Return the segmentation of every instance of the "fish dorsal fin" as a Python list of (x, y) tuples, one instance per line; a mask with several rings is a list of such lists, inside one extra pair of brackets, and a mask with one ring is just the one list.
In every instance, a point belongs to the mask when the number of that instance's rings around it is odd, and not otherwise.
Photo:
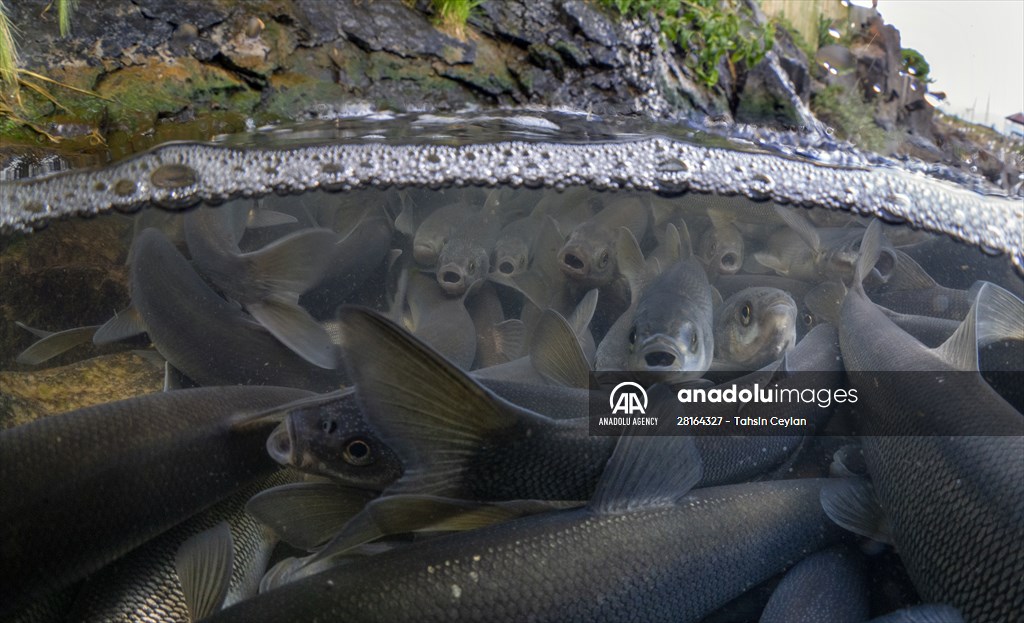
[(536, 326), (530, 348), (530, 355), (533, 366), (541, 375), (551, 381), (565, 386), (579, 388), (588, 388), (590, 368), (577, 336), (567, 321), (553, 309), (547, 309)]
[(272, 295), (257, 303), (250, 304), (247, 309), (256, 320), (284, 345), (310, 363), (325, 369), (335, 369), (338, 365), (334, 344), (325, 328), (306, 311), (295, 303)]
[[(559, 229), (557, 222), (550, 216), (545, 215), (542, 219), (544, 224), (540, 227), (540, 232), (533, 246), (533, 257), (530, 267), (532, 272), (542, 276), (545, 282), (558, 283), (562, 280), (562, 273), (559, 267), (558, 254), (565, 242), (565, 238)], [(539, 307), (544, 310), (546, 305)]]
[(987, 282), (978, 287), (975, 300), (963, 322), (945, 342), (933, 350), (942, 360), (961, 371), (975, 371), (979, 370), (978, 347), (1002, 340), (1024, 340), (1024, 301), (999, 286)]
[(718, 289), (714, 286), (709, 286), (712, 299), (712, 306), (715, 311), (721, 309), (724, 304), (724, 300), (721, 294)]
[(511, 319), (500, 322), (494, 325), (494, 332), (496, 352), (504, 357), (506, 360), (511, 361), (522, 356), (525, 344), (525, 325), (521, 320), (515, 319)]
[(896, 257), (895, 267), (885, 286), (886, 291), (928, 289), (940, 286), (913, 258), (903, 251), (898, 249), (894, 250)]
[(26, 365), (37, 365), (45, 362), (77, 346), (90, 342), (100, 325), (74, 328), (58, 332), (50, 332), (32, 328), (20, 322), (15, 322), (18, 326), (41, 338), (19, 354), (16, 358), (16, 363)]
[(595, 313), (599, 294), (599, 290), (595, 288), (588, 291), (581, 300), (571, 315), (567, 319), (573, 332), (577, 337), (582, 339), (583, 335), (588, 329)]
[(357, 388), (357, 394), (367, 420), (404, 461), (404, 475), (388, 489), (389, 493), (414, 493), (457, 497), (463, 493), (466, 464), (489, 438), (518, 424), (545, 425), (550, 421), (541, 415), (516, 407), (493, 394), (435, 351), (382, 316), (368, 309), (344, 306), (338, 311), (343, 337), (342, 351), (346, 366)]
[(955, 607), (945, 604), (922, 604), (901, 609), (873, 619), (868, 623), (965, 623), (961, 613)]
[(175, 566), (181, 585), (185, 600), (193, 621), (199, 621), (218, 611), (226, 598), (233, 570), (234, 556), (234, 544), (228, 523), (224, 521), (212, 528), (191, 537), (181, 545), (175, 556)]
[(776, 212), (780, 217), (800, 238), (809, 247), (816, 252), (822, 252), (822, 244), (818, 231), (808, 218), (795, 207), (774, 206)]
[(252, 497), (246, 505), (246, 511), (272, 529), (282, 541), (304, 550), (311, 551), (327, 542), (370, 502), (377, 496), (375, 492), (320, 482), (303, 482), (284, 485), (264, 490)]
[(251, 277), (286, 299), (294, 299), (317, 284), (334, 258), (334, 250), (340, 239), (334, 232), (326, 229), (307, 229), (280, 238), (258, 250), (241, 255), (250, 266)]
[(147, 331), (145, 324), (140, 314), (134, 306), (129, 306), (125, 310), (118, 312), (98, 329), (93, 336), (93, 343), (97, 345), (104, 345), (139, 335)]
[(606, 466), (590, 505), (596, 512), (613, 513), (645, 508), (673, 505), (696, 485), (702, 477), (702, 464), (699, 453), (691, 437), (682, 436), (641, 436), (630, 429), (619, 440)]
[(889, 523), (877, 499), (872, 484), (863, 478), (831, 479), (821, 490), (820, 499), (824, 512), (834, 523), (847, 530), (883, 543), (892, 543)]
[(646, 268), (644, 258), (636, 239), (628, 228), (621, 227), (618, 232), (616, 247), (619, 272), (626, 280), (630, 288), (630, 294), (631, 300), (634, 304), (638, 301), (645, 282)]
[(862, 241), (853, 279), (852, 288), (863, 291), (863, 281), (871, 272), (880, 257), (882, 240), (882, 228), (880, 220), (873, 219), (865, 231)]

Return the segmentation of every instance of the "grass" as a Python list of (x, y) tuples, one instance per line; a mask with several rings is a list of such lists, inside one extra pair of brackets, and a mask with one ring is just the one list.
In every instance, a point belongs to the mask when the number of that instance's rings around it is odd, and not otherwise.
[(15, 88), (17, 84), (17, 68), (19, 61), (17, 50), (14, 39), (15, 28), (8, 18), (7, 9), (2, 0), (0, 0), (0, 81), (9, 88)]
[(604, 4), (614, 8), (622, 15), (627, 17), (653, 14), (658, 21), (662, 34), (666, 40), (677, 44), (685, 53), (685, 62), (709, 89), (719, 82), (720, 62), (724, 57), (732, 77), (736, 76), (736, 65), (742, 63), (749, 67), (757, 64), (772, 46), (774, 39), (774, 24), (770, 23), (762, 27), (756, 24), (746, 7), (736, 0), (603, 0)]
[(460, 36), (464, 35), (467, 21), (474, 10), (478, 7), (482, 0), (432, 0), (432, 5), (435, 15), (435, 21), (437, 25)]

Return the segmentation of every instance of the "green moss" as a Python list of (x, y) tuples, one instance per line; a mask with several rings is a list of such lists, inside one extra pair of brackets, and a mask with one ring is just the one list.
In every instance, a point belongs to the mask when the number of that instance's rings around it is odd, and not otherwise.
[(863, 99), (859, 93), (850, 93), (838, 85), (831, 85), (811, 98), (811, 107), (816, 117), (833, 129), (840, 138), (848, 140), (865, 150), (880, 152), (886, 147), (887, 133), (874, 122), (874, 107)]

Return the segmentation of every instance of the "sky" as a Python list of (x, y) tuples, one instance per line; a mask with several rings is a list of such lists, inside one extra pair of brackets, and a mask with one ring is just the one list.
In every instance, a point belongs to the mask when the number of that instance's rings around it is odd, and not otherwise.
[[(902, 48), (916, 48), (931, 66), (930, 77), (936, 82), (928, 87), (930, 91), (944, 91), (948, 97), (947, 103), (940, 105), (940, 110), (966, 118), (970, 117), (969, 108), (974, 107), (973, 121), (1003, 130), (1004, 117), (1024, 110), (1024, 0), (879, 0), (877, 8), (886, 23), (894, 26), (900, 31)], [(855, 0), (854, 4), (870, 7), (870, 0)], [(989, 105), (988, 121), (984, 116)]]

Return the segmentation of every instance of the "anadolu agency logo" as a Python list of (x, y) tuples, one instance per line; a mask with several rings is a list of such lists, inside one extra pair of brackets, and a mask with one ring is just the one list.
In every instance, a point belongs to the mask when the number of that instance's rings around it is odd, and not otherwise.
[(648, 397), (644, 388), (636, 382), (628, 381), (620, 383), (613, 388), (610, 394), (609, 403), (612, 415), (621, 414), (627, 415), (644, 414), (648, 404)]

